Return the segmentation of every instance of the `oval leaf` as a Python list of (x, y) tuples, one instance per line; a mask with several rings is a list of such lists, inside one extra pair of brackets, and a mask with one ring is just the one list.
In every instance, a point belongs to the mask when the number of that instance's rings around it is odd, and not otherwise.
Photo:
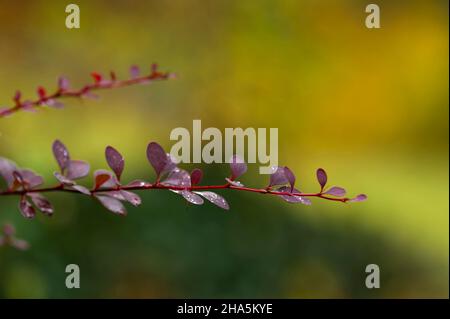
[(71, 186), (71, 188), (83, 194), (87, 195), (91, 195), (91, 194), (90, 190), (83, 186), (79, 185), (75, 185)]
[(332, 195), (333, 196), (340, 197), (345, 196), (346, 192), (347, 191), (343, 188), (339, 187), (331, 187), (331, 188), (327, 190), (324, 194)]
[(119, 181), (124, 168), (124, 159), (123, 157), (117, 150), (110, 146), (108, 146), (105, 151), (105, 156), (108, 164), (111, 169), (112, 169), (116, 176)]
[(200, 183), (202, 179), (203, 173), (201, 169), (200, 169), (197, 168), (192, 171), (190, 176), (191, 178), (191, 183), (192, 185), (196, 185)]
[(44, 183), (43, 177), (36, 174), (32, 171), (27, 169), (22, 169), (21, 171), (20, 169), (20, 174), (23, 179), (24, 182), (24, 184), (25, 182), (29, 189), (32, 189)]
[(209, 191), (203, 191), (199, 192), (194, 192), (202, 196), (212, 203), (223, 209), (228, 210), (229, 210), (229, 205), (225, 199), (221, 196), (213, 192)]
[(0, 157), (0, 176), (2, 176), (5, 180), (9, 188), (12, 184), (13, 184), (14, 180), (13, 172), (17, 170), (15, 163), (5, 158)]
[(152, 142), (148, 144), (147, 148), (147, 152), (146, 152), (148, 160), (154, 169), (158, 177), (160, 176), (167, 164), (168, 162), (168, 158), (166, 153), (162, 147), (157, 143), (156, 142)]
[(270, 178), (269, 187), (279, 185), (284, 185), (288, 183), (289, 183), (285, 173), (285, 169), (283, 167), (273, 166), (271, 169), (273, 173), (270, 176)]
[(194, 193), (187, 190), (182, 190), (180, 193), (187, 201), (193, 204), (198, 205), (202, 205), (204, 202), (204, 200), (198, 195)]
[(132, 181), (125, 186), (130, 187), (143, 187), (147, 185), (148, 185), (148, 183), (142, 180), (134, 180)]
[(62, 184), (66, 185), (67, 186), (71, 186), (76, 184), (75, 182), (69, 179), (58, 172), (54, 172), (54, 175), (57, 180)]
[(367, 195), (363, 194), (360, 194), (355, 197), (349, 200), (349, 202), (359, 202), (367, 200)]
[(110, 211), (116, 214), (124, 216), (128, 213), (127, 212), (123, 204), (118, 200), (114, 198), (107, 196), (99, 195), (95, 195), (95, 197), (99, 200), (102, 205)]
[(55, 158), (61, 170), (63, 173), (67, 166), (70, 159), (70, 156), (68, 151), (64, 144), (60, 141), (59, 140), (55, 140), (52, 146), (52, 150)]
[(231, 179), (234, 180), (244, 174), (247, 170), (247, 165), (243, 159), (238, 155), (233, 155), (229, 162), (230, 164), (231, 171), (232, 175), (231, 174)]
[(100, 174), (93, 175), (95, 176), (95, 184), (94, 189), (98, 189), (99, 188), (108, 181), (111, 177), (109, 174), (104, 174), (100, 173)]
[(72, 180), (82, 178), (88, 175), (89, 174), (90, 166), (87, 162), (79, 160), (70, 160), (68, 164), (66, 177)]
[(26, 218), (32, 218), (35, 216), (36, 212), (33, 206), (28, 202), (24, 196), (22, 196), (19, 203), (19, 208), (22, 215)]
[(109, 176), (110, 177), (106, 180), (99, 186), (107, 188), (108, 187), (114, 187), (118, 185), (120, 185), (119, 184), (115, 175), (111, 172), (107, 170), (101, 169), (94, 171), (94, 176), (95, 180), (97, 180), (97, 176), (104, 175), (106, 175), (105, 177), (101, 177), (99, 181), (101, 181), (104, 179), (106, 179), (106, 176)]
[(321, 191), (324, 188), (327, 182), (327, 175), (324, 169), (320, 168), (316, 170), (316, 173), (317, 179), (321, 187)]
[(179, 168), (176, 168), (170, 172), (168, 176), (162, 183), (162, 184), (175, 186), (186, 187), (186, 188), (191, 186), (191, 182), (189, 173), (188, 172), (184, 170)]
[(142, 202), (140, 196), (132, 192), (121, 190), (120, 192), (124, 199), (128, 202), (134, 206), (139, 206)]
[(38, 193), (28, 193), (27, 196), (31, 199), (33, 203), (40, 211), (46, 215), (50, 216), (52, 215), (54, 211), (52, 206), (50, 202), (42, 195)]
[[(312, 203), (309, 199), (301, 196), (295, 195), (277, 195), (287, 202), (292, 203), (301, 203), (305, 205), (311, 205)], [(301, 193), (300, 191), (294, 188), (292, 191), (291, 188), (286, 186), (285, 186), (278, 188), (278, 191), (282, 192), (291, 193)]]

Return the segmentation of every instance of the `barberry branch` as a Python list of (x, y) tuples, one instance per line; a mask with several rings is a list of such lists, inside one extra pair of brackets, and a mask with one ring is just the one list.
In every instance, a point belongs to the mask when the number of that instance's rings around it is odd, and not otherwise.
[(190, 173), (178, 167), (170, 154), (166, 153), (160, 145), (154, 142), (149, 143), (147, 149), (147, 158), (156, 173), (155, 182), (151, 183), (141, 180), (136, 180), (126, 184), (122, 184), (121, 179), (125, 161), (122, 155), (114, 147), (108, 146), (105, 151), (105, 157), (111, 171), (101, 169), (94, 172), (94, 185), (90, 188), (78, 184), (74, 181), (88, 175), (91, 166), (86, 162), (79, 160), (72, 160), (67, 149), (64, 144), (57, 140), (53, 143), (52, 150), (61, 171), (53, 173), (59, 183), (52, 187), (39, 187), (44, 182), (42, 177), (27, 169), (20, 169), (13, 162), (0, 157), (0, 173), (6, 181), (7, 189), (0, 191), (0, 196), (11, 196), (15, 195), (20, 197), (19, 206), (21, 212), (24, 217), (31, 218), (35, 216), (36, 209), (47, 215), (53, 215), (53, 207), (41, 193), (58, 192), (80, 193), (95, 198), (109, 210), (120, 215), (126, 215), (126, 210), (122, 202), (127, 202), (137, 206), (141, 204), (140, 196), (131, 191), (142, 190), (169, 190), (182, 196), (190, 203), (200, 205), (204, 203), (203, 198), (224, 209), (229, 209), (229, 204), (223, 197), (211, 190), (230, 190), (272, 195), (279, 197), (288, 202), (311, 205), (310, 196), (330, 201), (347, 202), (354, 202), (366, 200), (367, 196), (362, 193), (353, 198), (345, 197), (346, 191), (340, 187), (325, 188), (327, 181), (327, 175), (323, 169), (318, 169), (316, 173), (320, 188), (320, 192), (302, 192), (295, 188), (296, 177), (288, 167), (274, 167), (268, 185), (264, 188), (247, 187), (237, 180), (241, 176), (247, 171), (247, 165), (239, 156), (235, 155), (229, 161), (231, 173), (224, 184), (212, 185), (200, 185), (204, 173), (198, 167)]
[[(248, 192), (281, 196), (318, 197), (327, 200), (343, 202), (347, 202), (352, 199), (346, 197), (340, 198), (330, 197), (321, 192), (314, 193), (294, 192), (285, 192), (269, 190), (264, 188), (256, 188), (237, 186), (231, 184), (209, 185), (198, 185), (189, 187), (173, 186), (155, 183), (146, 183), (141, 186), (135, 186), (119, 185), (115, 187), (97, 189), (93, 188), (89, 190), (91, 196), (97, 193), (101, 193), (114, 192), (122, 190), (126, 191), (137, 190), (155, 190), (157, 189), (183, 191), (182, 190), (192, 191), (226, 189)], [(9, 190), (0, 192), (0, 196), (17, 195), (25, 195), (29, 193), (65, 192), (82, 194), (83, 195), (87, 195), (76, 190), (64, 188), (64, 184), (59, 184), (53, 187), (30, 189), (32, 190), (17, 190), (13, 191)]]
[(101, 90), (124, 87), (139, 84), (144, 84), (159, 80), (165, 80), (175, 76), (171, 73), (167, 72), (161, 72), (157, 70), (157, 65), (153, 63), (150, 74), (146, 75), (140, 75), (140, 69), (136, 66), (130, 67), (130, 78), (123, 80), (118, 80), (116, 76), (115, 72), (110, 72), (108, 79), (99, 73), (95, 72), (90, 73), (95, 83), (85, 85), (79, 89), (70, 89), (69, 82), (65, 77), (58, 78), (58, 87), (54, 93), (49, 94), (46, 89), (41, 86), (37, 87), (37, 92), (38, 98), (34, 100), (22, 100), (22, 95), (20, 91), (17, 91), (13, 98), (14, 106), (8, 107), (0, 107), (0, 119), (20, 111), (35, 111), (40, 108), (46, 106), (56, 108), (60, 108), (64, 105), (58, 100), (65, 98), (95, 98), (96, 96), (93, 92)]

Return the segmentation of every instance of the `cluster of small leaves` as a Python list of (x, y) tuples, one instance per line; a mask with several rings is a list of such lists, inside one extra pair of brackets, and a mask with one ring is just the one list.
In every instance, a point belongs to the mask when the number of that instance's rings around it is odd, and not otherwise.
[(128, 79), (122, 80), (118, 79), (115, 72), (111, 71), (108, 76), (102, 74), (97, 72), (92, 72), (93, 83), (88, 84), (79, 89), (72, 89), (69, 80), (65, 77), (59, 77), (56, 90), (50, 94), (44, 86), (39, 86), (36, 90), (37, 99), (23, 99), (21, 91), (17, 91), (12, 98), (14, 105), (10, 107), (0, 107), (0, 118), (5, 117), (21, 110), (34, 112), (43, 107), (61, 108), (65, 105), (59, 99), (67, 97), (90, 98), (95, 98), (99, 97), (93, 91), (104, 89), (123, 87), (135, 84), (146, 84), (156, 80), (164, 80), (175, 76), (171, 73), (158, 71), (157, 65), (153, 63), (149, 74), (141, 74), (139, 67), (134, 65), (130, 67)]
[(15, 248), (19, 250), (26, 250), (29, 248), (29, 244), (25, 240), (17, 238), (15, 235), (16, 233), (14, 226), (10, 224), (5, 224), (1, 230), (0, 231), (0, 247), (5, 246), (9, 246)]
[(20, 195), (19, 208), (23, 216), (27, 218), (33, 218), (38, 210), (46, 215), (51, 216), (54, 210), (51, 204), (41, 193), (55, 191), (74, 192), (94, 197), (105, 207), (110, 211), (119, 215), (126, 215), (127, 211), (123, 203), (128, 203), (134, 206), (139, 206), (142, 202), (140, 197), (131, 190), (160, 189), (166, 189), (180, 195), (188, 202), (197, 205), (204, 205), (204, 199), (223, 209), (228, 210), (229, 205), (225, 198), (210, 190), (215, 189), (230, 189), (275, 195), (290, 203), (312, 204), (308, 197), (317, 197), (329, 200), (345, 202), (354, 202), (366, 200), (366, 195), (361, 194), (353, 198), (344, 197), (346, 193), (345, 188), (334, 186), (326, 189), (327, 173), (322, 169), (317, 169), (317, 177), (320, 187), (320, 193), (302, 193), (295, 186), (296, 178), (293, 172), (287, 167), (274, 167), (267, 188), (252, 188), (246, 187), (238, 180), (247, 170), (247, 165), (239, 156), (235, 155), (229, 160), (231, 172), (230, 176), (225, 178), (227, 184), (213, 185), (200, 185), (204, 174), (201, 169), (197, 168), (189, 172), (177, 166), (173, 158), (156, 142), (149, 143), (146, 150), (147, 159), (153, 168), (156, 175), (154, 184), (140, 179), (123, 185), (121, 178), (125, 165), (124, 157), (113, 146), (107, 146), (105, 150), (105, 157), (110, 170), (100, 169), (93, 172), (94, 185), (90, 188), (77, 184), (77, 180), (87, 176), (90, 170), (90, 165), (85, 161), (72, 159), (65, 145), (57, 139), (52, 146), (53, 153), (60, 170), (53, 173), (59, 184), (53, 187), (39, 188), (45, 182), (41, 176), (28, 169), (19, 168), (16, 164), (5, 158), (0, 158), (0, 174), (5, 180), (7, 187), (4, 191), (0, 191), (0, 195)]

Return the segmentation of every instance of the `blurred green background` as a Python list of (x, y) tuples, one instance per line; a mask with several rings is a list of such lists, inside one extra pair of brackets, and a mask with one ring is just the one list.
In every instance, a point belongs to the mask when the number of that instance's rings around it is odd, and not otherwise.
[[(279, 161), (295, 170), (301, 190), (317, 190), (314, 172), (317, 167), (326, 167), (332, 184), (345, 186), (351, 194), (368, 193), (369, 201), (350, 205), (315, 200), (312, 207), (291, 205), (278, 199), (255, 194), (222, 192), (232, 207), (227, 213), (209, 204), (193, 208), (169, 191), (140, 192), (144, 202), (140, 208), (130, 208), (127, 218), (116, 217), (88, 198), (63, 194), (48, 195), (56, 207), (55, 216), (24, 220), (17, 210), (17, 198), (0, 199), (0, 223), (13, 222), (19, 235), (31, 243), (31, 250), (24, 252), (0, 248), (0, 297), (146, 297), (276, 297), (301, 298), (448, 297), (449, 274), (448, 97), (448, 1), (377, 1), (381, 8), (381, 29), (368, 29), (364, 26), (366, 1), (173, 0), (167, 1), (76, 1), (81, 10), (81, 29), (65, 29), (65, 1), (4, 1), (0, 3), (0, 106), (8, 106), (16, 89), (21, 89), (26, 97), (34, 97), (37, 84), (54, 89), (58, 75), (68, 76), (75, 88), (91, 81), (88, 73), (116, 71), (119, 77), (126, 77), (129, 64), (137, 64), (147, 70), (152, 62), (179, 75), (176, 80), (101, 92), (99, 101), (67, 100), (65, 110), (44, 110), (34, 114), (25, 112), (0, 120), (0, 154), (44, 175), (51, 186), (56, 165), (51, 153), (51, 142), (58, 137), (68, 146), (73, 158), (89, 160), (93, 169), (105, 168), (104, 146), (112, 144), (126, 156), (125, 180), (154, 177), (144, 155), (148, 141), (157, 141), (170, 149), (169, 132), (176, 127), (191, 128), (193, 119), (201, 119), (204, 127), (279, 127)], [(81, 289), (66, 290), (64, 269), (71, 262), (81, 267)], [(370, 290), (365, 287), (365, 267), (372, 262), (381, 268), (381, 288)], [(226, 164), (204, 166), (207, 183), (220, 183), (228, 169)], [(262, 187), (268, 178), (257, 174), (259, 165), (251, 165), (243, 183)]]

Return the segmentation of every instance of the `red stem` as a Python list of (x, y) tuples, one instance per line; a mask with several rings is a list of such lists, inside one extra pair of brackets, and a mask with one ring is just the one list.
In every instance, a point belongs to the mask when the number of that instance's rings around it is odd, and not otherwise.
[[(107, 188), (92, 189), (89, 191), (93, 194), (103, 192), (101, 193), (122, 190), (143, 190), (156, 189), (179, 190), (195, 191), (217, 189), (230, 189), (234, 190), (258, 193), (262, 194), (294, 196), (311, 197), (316, 197), (332, 201), (347, 202), (350, 198), (338, 198), (326, 196), (323, 192), (315, 193), (295, 193), (275, 191), (268, 189), (253, 188), (241, 186), (235, 186), (230, 184), (214, 185), (198, 185), (189, 187), (164, 185), (159, 183), (151, 184), (150, 183), (142, 186), (119, 186)], [(26, 193), (45, 192), (52, 192), (57, 191), (77, 193), (82, 194), (75, 190), (65, 188), (61, 184), (53, 187), (27, 190), (9, 190), (0, 192), (0, 196), (17, 195), (25, 195)]]

